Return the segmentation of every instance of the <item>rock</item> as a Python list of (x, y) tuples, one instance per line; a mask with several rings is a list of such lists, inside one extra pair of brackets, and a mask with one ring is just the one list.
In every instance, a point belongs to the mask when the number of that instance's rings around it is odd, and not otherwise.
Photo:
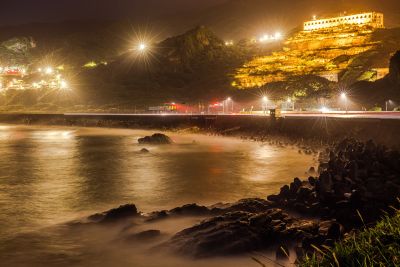
[(159, 230), (148, 230), (134, 234), (131, 235), (126, 238), (126, 241), (132, 242), (133, 241), (149, 241), (158, 237), (162, 234), (161, 233)]
[(267, 200), (274, 202), (278, 202), (282, 199), (280, 195), (269, 195), (267, 198)]
[(332, 190), (333, 184), (330, 174), (326, 171), (320, 175), (319, 182), (319, 191), (322, 193), (329, 192)]
[(284, 213), (282, 209), (276, 208), (268, 210), (268, 212), (267, 212), (269, 216), (270, 216), (272, 220), (282, 220), (287, 217), (288, 217), (288, 214)]
[(288, 198), (290, 195), (290, 187), (288, 185), (284, 185), (286, 186), (283, 186), (280, 190), (279, 196), (284, 198)]
[(339, 223), (333, 222), (330, 226), (327, 233), (327, 238), (330, 239), (337, 240), (341, 237), (342, 233), (342, 227)]
[(293, 196), (297, 191), (300, 187), (301, 187), (302, 183), (300, 179), (296, 177), (295, 179), (294, 177), (294, 181), (290, 184), (290, 192)]
[(309, 208), (308, 206), (303, 203), (299, 202), (295, 202), (293, 206), (295, 211), (297, 212), (304, 213), (308, 213), (310, 209)]
[(164, 219), (168, 217), (168, 212), (164, 210), (162, 211), (158, 211), (150, 213), (147, 217), (146, 221), (154, 221)]
[(151, 136), (147, 136), (143, 138), (138, 139), (139, 144), (170, 144), (172, 143), (172, 139), (164, 134), (158, 133), (156, 133)]
[(108, 223), (117, 222), (124, 219), (135, 217), (140, 215), (137, 210), (136, 206), (133, 204), (126, 204), (128, 205), (123, 205), (118, 208), (112, 209), (103, 213), (103, 218), (99, 221), (102, 223)]
[(239, 253), (243, 253), (256, 250), (272, 242), (272, 227), (266, 225), (263, 227), (254, 227), (249, 225), (248, 219), (254, 215), (253, 213), (243, 212), (232, 212), (206, 220), (195, 226), (184, 230), (174, 236), (166, 245), (174, 251), (188, 256), (199, 257), (207, 257), (229, 255), (235, 255)]
[(249, 225), (252, 226), (258, 226), (262, 227), (266, 225), (271, 223), (272, 219), (268, 212), (264, 212), (264, 213), (257, 214), (249, 218)]
[(87, 219), (92, 222), (99, 222), (104, 218), (104, 214), (100, 213), (95, 213), (97, 214), (90, 215)]
[(196, 257), (205, 257), (231, 255), (248, 252), (263, 248), (267, 248), (279, 241), (279, 236), (285, 234), (287, 222), (291, 221), (288, 215), (280, 209), (273, 208), (263, 213), (255, 213), (240, 211), (230, 212), (205, 220), (199, 224), (190, 228), (184, 230), (174, 236), (166, 245), (177, 252)]
[(176, 215), (193, 216), (201, 216), (210, 214), (210, 210), (207, 207), (203, 206), (199, 206), (196, 204), (188, 204), (181, 207), (178, 207), (171, 210), (168, 212), (172, 215)]
[(313, 191), (309, 188), (307, 187), (303, 187), (303, 186), (298, 189), (296, 199), (299, 201), (304, 201), (309, 199), (312, 192)]
[(311, 175), (316, 174), (316, 171), (314, 167), (310, 167), (309, 171), (307, 172)]
[(309, 182), (311, 186), (315, 186), (316, 182), (316, 179), (314, 177), (310, 176), (308, 179)]
[(142, 148), (140, 152), (143, 153), (149, 153), (150, 151), (148, 149), (144, 148)]
[(332, 220), (324, 220), (326, 221), (321, 221), (318, 226), (318, 231), (319, 235), (323, 236), (327, 236), (328, 235), (328, 231), (332, 224), (336, 222)]

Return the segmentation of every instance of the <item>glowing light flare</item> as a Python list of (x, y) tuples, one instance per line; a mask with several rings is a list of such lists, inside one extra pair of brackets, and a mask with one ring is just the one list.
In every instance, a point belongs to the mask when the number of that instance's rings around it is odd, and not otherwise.
[(69, 89), (69, 87), (68, 83), (64, 80), (63, 79), (60, 83), (60, 89), (66, 90), (64, 89)]
[(36, 82), (34, 82), (33, 84), (32, 82), (32, 87), (36, 89), (40, 88), (40, 84)]
[(52, 67), (48, 67), (45, 69), (45, 73), (49, 75), (53, 73), (54, 71)]
[(146, 43), (140, 43), (137, 48), (137, 50), (141, 52), (145, 52), (147, 50), (148, 46)]
[(329, 112), (329, 108), (328, 108), (324, 106), (323, 105), (320, 109), (320, 112), (325, 113)]
[(265, 34), (258, 39), (258, 41), (262, 43), (267, 42), (271, 42), (279, 40), (281, 40), (283, 36), (281, 32), (277, 32), (273, 35), (271, 35)]
[(340, 95), (342, 99), (347, 99), (347, 94), (345, 93), (341, 93), (341, 95)]
[(225, 46), (233, 46), (234, 44), (234, 42), (230, 40), (231, 41), (226, 41), (225, 44)]

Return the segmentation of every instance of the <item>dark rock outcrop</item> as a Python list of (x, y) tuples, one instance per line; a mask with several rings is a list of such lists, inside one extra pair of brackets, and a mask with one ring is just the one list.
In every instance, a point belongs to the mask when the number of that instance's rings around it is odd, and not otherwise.
[[(323, 249), (341, 239), (346, 233), (376, 222), (384, 212), (390, 212), (392, 206), (399, 206), (398, 199), (400, 192), (400, 153), (375, 144), (371, 141), (364, 143), (351, 139), (346, 139), (327, 150), (324, 157), (327, 161), (318, 177), (310, 177), (306, 180), (295, 178), (291, 184), (283, 186), (277, 195), (268, 196), (267, 200), (255, 198), (242, 200), (228, 204), (218, 204), (208, 207), (190, 204), (167, 211), (154, 212), (143, 217), (145, 222), (176, 216), (199, 216), (207, 219), (176, 234), (162, 246), (187, 256), (198, 257), (220, 256), (244, 253), (262, 249), (276, 249), (277, 259), (286, 259), (287, 255), (281, 248), (288, 252), (293, 248), (300, 257), (318, 246)], [(139, 215), (134, 205), (127, 205), (101, 214), (91, 216), (91, 221), (104, 222), (112, 222)], [(160, 232), (151, 231), (132, 235), (128, 238), (134, 240), (155, 238)]]
[[(175, 235), (168, 243), (175, 251), (196, 257), (205, 257), (241, 253), (280, 246), (286, 240), (297, 243), (297, 250), (302, 249), (301, 255), (317, 246), (331, 246), (347, 232), (358, 228), (363, 225), (376, 222), (385, 210), (389, 211), (391, 205), (398, 205), (397, 198), (400, 194), (400, 153), (389, 150), (385, 147), (376, 145), (371, 141), (364, 143), (351, 139), (346, 139), (327, 151), (328, 161), (319, 177), (309, 177), (305, 182), (296, 177), (291, 184), (282, 187), (279, 194), (268, 196), (268, 201), (259, 199), (247, 199), (231, 204), (213, 207), (211, 214), (216, 213), (220, 215), (204, 221)], [(287, 212), (317, 219), (321, 222), (289, 216)], [(278, 259), (288, 257), (277, 250)]]
[(172, 139), (164, 134), (158, 133), (156, 133), (151, 136), (147, 136), (143, 138), (138, 139), (139, 144), (170, 144), (172, 143)]
[(167, 245), (179, 253), (186, 255), (190, 255), (194, 257), (206, 257), (222, 255), (230, 255), (238, 253), (242, 253), (252, 251), (273, 243), (277, 234), (272, 223), (272, 219), (285, 218), (289, 217), (283, 214), (281, 210), (278, 211), (272, 210), (270, 212), (262, 215), (243, 211), (229, 212), (219, 216), (208, 219), (193, 227), (184, 230), (176, 235), (169, 241)]
[(136, 207), (134, 204), (126, 204), (128, 205), (123, 205), (119, 207), (105, 212), (92, 215), (88, 217), (89, 220), (94, 222), (105, 223), (112, 223), (120, 221), (129, 218), (140, 216), (140, 212), (139, 214)]
[(170, 215), (192, 216), (201, 216), (208, 215), (210, 214), (210, 210), (206, 207), (204, 206), (200, 206), (196, 204), (188, 204), (181, 207), (178, 207), (171, 210), (169, 212)]

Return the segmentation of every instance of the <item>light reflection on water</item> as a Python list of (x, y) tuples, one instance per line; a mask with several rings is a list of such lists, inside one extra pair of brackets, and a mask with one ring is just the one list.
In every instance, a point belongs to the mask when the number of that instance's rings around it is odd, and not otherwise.
[(188, 203), (210, 204), (232, 201), (247, 197), (264, 197), (277, 191), (282, 185), (303, 174), (313, 163), (312, 156), (301, 155), (294, 149), (276, 147), (228, 138), (171, 134), (176, 143), (170, 146), (147, 146), (151, 153), (145, 154), (139, 152), (143, 146), (137, 144), (137, 139), (151, 132), (128, 130), (46, 127), (0, 126), (0, 243), (20, 233), (41, 229), (126, 203), (135, 203), (141, 211), (168, 209)]

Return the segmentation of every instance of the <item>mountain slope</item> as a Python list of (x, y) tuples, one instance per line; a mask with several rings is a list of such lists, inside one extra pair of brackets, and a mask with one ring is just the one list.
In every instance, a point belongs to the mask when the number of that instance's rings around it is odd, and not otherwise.
[(152, 55), (138, 56), (132, 51), (122, 55), (116, 60), (107, 66), (87, 71), (84, 76), (88, 89), (93, 88), (96, 89), (86, 91), (86, 98), (104, 102), (110, 101), (110, 97), (117, 102), (130, 102), (158, 104), (167, 101), (194, 102), (219, 97), (225, 97), (230, 90), (230, 73), (244, 61), (243, 54), (233, 48), (225, 46), (224, 42), (214, 35), (211, 31), (204, 27), (198, 27), (181, 35), (167, 39), (155, 45), (152, 49)]

